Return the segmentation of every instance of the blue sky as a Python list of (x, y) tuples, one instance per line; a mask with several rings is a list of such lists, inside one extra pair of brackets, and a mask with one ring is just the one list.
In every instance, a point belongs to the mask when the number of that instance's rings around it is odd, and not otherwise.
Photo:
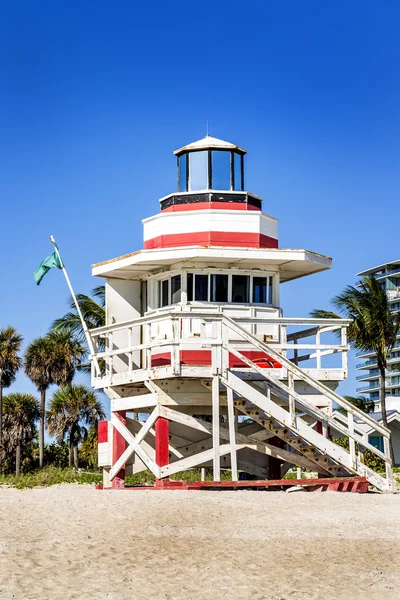
[[(140, 2), (4, 2), (0, 0), (0, 251), (1, 259), (0, 327), (11, 323), (22, 332), (27, 342), (44, 333), (52, 320), (66, 312), (68, 292), (61, 274), (53, 270), (37, 288), (31, 272), (51, 250), (47, 236), (55, 234), (76, 291), (88, 293), (97, 282), (91, 276), (91, 264), (141, 248), (142, 242), (142, 219), (159, 211), (158, 199), (176, 188), (174, 149), (204, 136), (207, 119), (211, 134), (248, 148), (246, 188), (264, 198), (264, 210), (280, 219), (280, 246), (310, 249), (333, 257), (333, 270), (282, 286), (282, 303), (286, 316), (306, 316), (313, 307), (327, 307), (329, 299), (354, 279), (355, 272), (399, 257), (396, 231), (399, 214), (400, 86), (399, 3), (390, 1), (282, 2), (258, 1)], [(351, 360), (352, 375), (340, 389), (345, 393), (355, 392), (355, 360)], [(12, 389), (34, 391), (30, 383), (21, 375)]]

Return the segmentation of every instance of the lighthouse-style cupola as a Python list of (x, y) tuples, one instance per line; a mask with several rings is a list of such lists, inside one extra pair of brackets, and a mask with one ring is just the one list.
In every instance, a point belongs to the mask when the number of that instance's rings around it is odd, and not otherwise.
[(144, 220), (144, 244), (146, 249), (185, 246), (196, 244), (207, 246), (226, 246), (256, 248), (278, 248), (277, 219), (261, 212), (262, 202), (261, 198), (245, 191), (245, 167), (244, 163), (246, 151), (237, 145), (209, 136), (200, 140), (187, 145), (175, 151), (178, 167), (178, 191), (160, 199), (161, 214)]
[(194, 192), (210, 190), (221, 191), (231, 191), (244, 192), (244, 157), (246, 150), (228, 142), (207, 135), (205, 138), (179, 149), (174, 152), (178, 160), (178, 192)]

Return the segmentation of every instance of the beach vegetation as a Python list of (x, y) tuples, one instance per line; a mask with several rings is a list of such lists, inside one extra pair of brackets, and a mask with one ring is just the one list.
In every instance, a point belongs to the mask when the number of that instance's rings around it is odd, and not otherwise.
[(4, 457), (3, 444), (3, 392), (4, 388), (8, 388), (15, 380), (18, 371), (22, 365), (22, 359), (20, 355), (23, 341), (23, 336), (13, 327), (9, 326), (0, 330), (0, 474), (2, 469), (2, 462)]
[[(56, 438), (58, 443), (62, 443), (66, 440), (68, 441), (70, 450), (69, 457), (69, 465), (78, 468), (78, 460), (79, 446), (88, 436), (90, 428), (96, 428), (98, 422), (106, 417), (103, 408), (94, 391), (83, 385), (76, 385), (71, 384), (58, 388), (51, 400), (49, 408), (46, 414), (47, 425), (47, 429), (50, 435)], [(92, 429), (91, 433), (92, 441), (94, 441), (94, 433)]]

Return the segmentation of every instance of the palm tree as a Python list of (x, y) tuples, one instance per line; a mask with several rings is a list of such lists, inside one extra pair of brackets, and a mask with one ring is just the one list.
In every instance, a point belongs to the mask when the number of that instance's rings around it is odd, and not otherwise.
[[(386, 391), (385, 378), (388, 359), (395, 343), (400, 327), (400, 314), (391, 312), (387, 296), (377, 280), (372, 276), (362, 278), (357, 287), (347, 286), (344, 291), (332, 299), (332, 303), (342, 315), (353, 320), (348, 329), (348, 338), (353, 347), (364, 352), (372, 352), (376, 354), (378, 368), (380, 373), (380, 399), (383, 425), (388, 428), (386, 405)], [(311, 316), (319, 318), (341, 318), (336, 313), (322, 310), (313, 310)], [(393, 464), (393, 448), (390, 440), (391, 459)]]
[[(364, 396), (357, 396), (357, 397), (345, 395), (344, 398), (349, 402), (359, 409), (366, 413), (374, 412), (374, 401)], [(347, 410), (342, 407), (339, 407), (338, 411), (344, 413), (342, 414), (347, 414)]]
[(22, 365), (22, 361), (19, 355), (23, 339), (14, 327), (10, 326), (0, 330), (0, 471), (1, 473), (2, 457), (3, 433), (2, 428), (3, 420), (2, 416), (3, 412), (3, 389), (9, 387), (14, 380), (17, 372)]
[(73, 339), (69, 333), (57, 332), (51, 332), (47, 335), (36, 339), (28, 346), (25, 356), (25, 372), (36, 386), (40, 394), (40, 414), (39, 437), (39, 465), (43, 468), (44, 450), (44, 429), (45, 409), (46, 391), (51, 384), (64, 385), (71, 383), (76, 369), (83, 359), (85, 352), (79, 341)]
[[(77, 300), (88, 329), (96, 328), (104, 326), (106, 321), (105, 300), (105, 286), (101, 285), (94, 288), (92, 292), (93, 298), (83, 294), (77, 294)], [(71, 310), (62, 317), (55, 320), (52, 324), (51, 329), (60, 332), (67, 332), (71, 334), (84, 344), (85, 337), (80, 318), (77, 312), (73, 298), (71, 296), (69, 303)]]
[(21, 451), (22, 445), (31, 442), (36, 432), (35, 422), (39, 419), (40, 413), (37, 399), (33, 395), (26, 393), (11, 393), (4, 397), (4, 421), (5, 437), (7, 440), (9, 448), (15, 450), (15, 473), (17, 477), (20, 473), (21, 463)]
[(70, 447), (70, 459), (69, 464), (78, 467), (78, 444), (87, 436), (89, 428), (97, 425), (98, 421), (105, 419), (105, 413), (102, 406), (95, 393), (90, 389), (83, 385), (76, 385), (70, 384), (58, 389), (54, 394), (51, 400), (49, 409), (47, 413), (47, 428), (50, 435), (55, 436), (60, 444), (65, 438), (69, 439)]

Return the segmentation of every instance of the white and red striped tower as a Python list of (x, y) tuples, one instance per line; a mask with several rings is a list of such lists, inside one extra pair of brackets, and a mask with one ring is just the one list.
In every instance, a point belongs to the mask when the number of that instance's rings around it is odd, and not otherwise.
[(244, 190), (244, 165), (246, 150), (210, 136), (202, 139), (174, 151), (178, 161), (178, 191), (165, 197), (160, 200), (160, 214), (144, 220), (144, 249), (181, 247), (194, 245), (245, 248), (278, 248), (277, 219), (262, 213), (262, 199)]
[[(192, 467), (212, 467), (214, 484), (219, 484), (223, 467), (231, 470), (233, 483), (243, 474), (250, 474), (266, 486), (266, 480), (280, 479), (291, 464), (314, 470), (323, 475), (361, 475), (366, 469), (354, 459), (357, 436), (352, 420), (355, 409), (332, 391), (347, 374), (346, 320), (285, 319), (280, 305), (280, 284), (331, 268), (331, 258), (303, 249), (279, 248), (277, 219), (262, 212), (262, 199), (245, 190), (245, 150), (239, 146), (208, 136), (177, 150), (178, 190), (160, 200), (160, 213), (144, 220), (144, 249), (94, 265), (92, 274), (106, 279), (106, 326), (91, 332), (96, 358), (104, 367), (101, 373), (92, 368), (92, 385), (105, 391), (111, 402), (111, 420), (99, 426), (99, 464), (104, 467), (104, 487), (123, 487), (125, 474), (151, 469), (159, 487), (170, 487), (169, 476)], [(349, 410), (348, 425), (336, 425), (351, 440), (349, 452), (328, 439), (336, 426), (331, 413), (333, 402)], [(386, 490), (392, 485), (369, 471), (369, 481)], [(321, 342), (321, 336), (340, 329), (342, 338)], [(358, 410), (357, 416), (361, 421), (369, 418)], [(332, 362), (324, 363), (329, 354)]]

